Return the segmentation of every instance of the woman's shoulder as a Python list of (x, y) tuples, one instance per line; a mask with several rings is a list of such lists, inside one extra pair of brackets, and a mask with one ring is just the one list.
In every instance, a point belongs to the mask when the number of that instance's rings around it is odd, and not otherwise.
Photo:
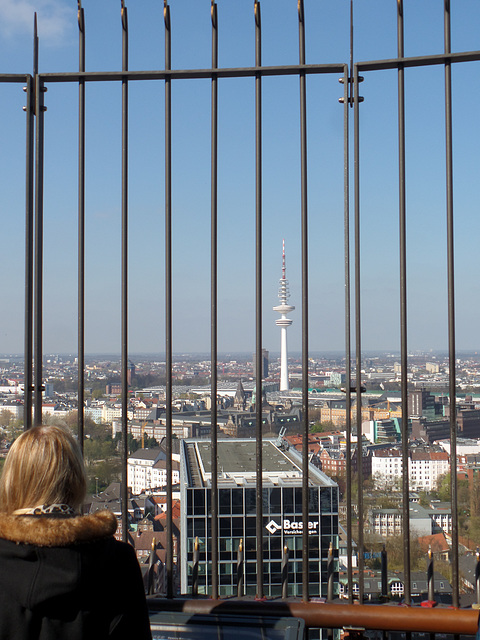
[(63, 518), (53, 518), (46, 516), (10, 515), (0, 514), (0, 538), (17, 543), (49, 547), (62, 547), (82, 543), (87, 543), (112, 538), (117, 528), (117, 519), (113, 513), (105, 510), (86, 515)]

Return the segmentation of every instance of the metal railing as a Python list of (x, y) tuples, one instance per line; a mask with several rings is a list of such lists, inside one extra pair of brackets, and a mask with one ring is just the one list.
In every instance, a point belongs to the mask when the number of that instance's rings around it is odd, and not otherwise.
[[(211, 0), (212, 63), (209, 69), (173, 69), (171, 60), (172, 42), (170, 6), (164, 1), (165, 69), (144, 71), (129, 70), (127, 6), (121, 1), (122, 71), (85, 71), (85, 12), (78, 1), (79, 51), (79, 72), (38, 73), (38, 32), (35, 22), (33, 75), (0, 74), (0, 83), (24, 83), (26, 94), (26, 155), (25, 336), (25, 429), (42, 420), (43, 360), (43, 209), (45, 92), (50, 84), (78, 84), (78, 437), (84, 441), (85, 357), (85, 184), (85, 93), (88, 83), (121, 83), (121, 210), (122, 214), (121, 269), (122, 461), (123, 537), (127, 539), (127, 490), (128, 322), (128, 290), (129, 82), (164, 81), (165, 179), (165, 304), (167, 501), (172, 504), (172, 330), (172, 85), (178, 80), (202, 79), (211, 81), (211, 215), (210, 230), (211, 398), (217, 397), (218, 327), (218, 86), (226, 78), (251, 78), (255, 85), (255, 297), (256, 389), (262, 389), (262, 315), (263, 293), (262, 270), (262, 139), (262, 81), (269, 76), (298, 77), (300, 113), (300, 194), (302, 314), (303, 521), (308, 522), (308, 456), (309, 404), (308, 391), (309, 327), (308, 182), (307, 159), (307, 77), (320, 74), (340, 74), (343, 87), (344, 218), (346, 405), (347, 461), (352, 460), (352, 397), (356, 395), (356, 433), (362, 433), (362, 340), (361, 221), (360, 172), (362, 143), (360, 137), (361, 102), (360, 83), (369, 72), (397, 70), (398, 80), (398, 125), (401, 373), (403, 534), (404, 544), (405, 604), (411, 605), (408, 455), (407, 348), (407, 292), (405, 126), (405, 73), (409, 68), (435, 66), (445, 68), (445, 129), (448, 277), (448, 316), (449, 338), (451, 469), (456, 466), (456, 379), (453, 210), (452, 65), (480, 60), (480, 51), (451, 53), (450, 0), (444, 0), (445, 50), (437, 55), (404, 57), (403, 0), (396, 1), (398, 46), (397, 58), (364, 62), (353, 61), (353, 6), (351, 2), (351, 61), (334, 64), (307, 64), (305, 48), (305, 17), (303, 0), (298, 0), (299, 64), (284, 66), (263, 66), (260, 2), (254, 1), (255, 67), (219, 68), (217, 4)], [(417, 611), (395, 610), (355, 606), (323, 605), (309, 603), (308, 571), (303, 572), (303, 603), (277, 606), (310, 621), (310, 626), (340, 627), (359, 626), (372, 629), (464, 633), (474, 633), (478, 627), (476, 612), (457, 612), (454, 623), (450, 611)], [(243, 605), (214, 602), (218, 599), (218, 548), (212, 544), (212, 602), (183, 603), (173, 599), (173, 532), (171, 508), (167, 512), (167, 603), (152, 602), (152, 607), (190, 607), (196, 611), (214, 607), (243, 611)], [(358, 496), (352, 496), (352, 469), (348, 463), (346, 492), (348, 583), (352, 587), (352, 505), (355, 498), (358, 506), (359, 600), (364, 600), (364, 550), (363, 467), (358, 463)], [(257, 599), (263, 599), (262, 452), (262, 402), (256, 401), (256, 431)], [(453, 606), (459, 607), (457, 477), (451, 473)], [(212, 540), (218, 540), (217, 431), (211, 430), (212, 501), (211, 506)], [(354, 143), (353, 252), (350, 241), (351, 211), (349, 153)], [(352, 361), (351, 280), (352, 252), (354, 277), (354, 335), (355, 367)], [(308, 566), (309, 551), (308, 528), (303, 526), (302, 566)], [(217, 404), (211, 403), (211, 425), (217, 424)], [(354, 128), (352, 137), (349, 128), (349, 108), (353, 108)], [(353, 589), (349, 587), (349, 603), (353, 604)], [(355, 385), (348, 384), (355, 369)]]

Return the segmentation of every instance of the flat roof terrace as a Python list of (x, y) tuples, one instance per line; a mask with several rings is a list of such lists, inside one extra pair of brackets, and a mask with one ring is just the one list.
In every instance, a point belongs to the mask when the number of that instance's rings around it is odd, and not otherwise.
[[(217, 444), (218, 462), (218, 484), (224, 486), (255, 486), (256, 470), (256, 441), (251, 439), (219, 440)], [(301, 486), (302, 474), (302, 461), (301, 456), (295, 449), (278, 446), (274, 440), (264, 440), (262, 455), (263, 481), (265, 486), (275, 486), (287, 484)], [(210, 442), (202, 440), (190, 441), (185, 441), (187, 464), (190, 466), (192, 485), (208, 486), (211, 481), (211, 457)], [(309, 485), (314, 486), (335, 486), (334, 482), (327, 476), (312, 465), (309, 465)], [(197, 473), (193, 472), (192, 465), (195, 465)]]

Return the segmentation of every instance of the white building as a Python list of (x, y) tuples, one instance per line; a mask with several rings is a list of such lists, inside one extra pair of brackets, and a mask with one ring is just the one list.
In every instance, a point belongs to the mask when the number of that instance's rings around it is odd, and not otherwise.
[(102, 408), (102, 416), (101, 421), (104, 423), (109, 423), (116, 419), (121, 419), (122, 415), (122, 409), (120, 404), (113, 405), (109, 405), (105, 404)]
[[(448, 453), (444, 451), (419, 448), (409, 451), (408, 469), (410, 489), (414, 491), (425, 491), (429, 492), (436, 489), (439, 477), (449, 472), (450, 466)], [(401, 450), (397, 448), (391, 448), (373, 451), (372, 462), (372, 475), (377, 489), (387, 486), (395, 487), (402, 476), (402, 461)]]
[[(410, 529), (413, 535), (424, 536), (435, 534), (442, 531), (447, 534), (451, 533), (451, 510), (443, 506), (427, 509), (416, 503), (410, 503), (409, 507)], [(402, 534), (402, 511), (399, 509), (392, 509), (372, 508), (369, 514), (370, 524), (373, 532), (385, 538), (386, 537)], [(431, 507), (435, 507), (432, 502)]]
[[(152, 489), (158, 489), (163, 488), (167, 486), (167, 472), (166, 468), (167, 462), (166, 460), (158, 460), (154, 465), (152, 469), (152, 476), (151, 474), (152, 482)], [(172, 485), (178, 485), (179, 481), (179, 477), (180, 463), (172, 459)]]
[(420, 450), (412, 450), (409, 462), (409, 480), (411, 489), (415, 491), (425, 491), (429, 492), (436, 489), (439, 477), (450, 471), (450, 465), (448, 453), (444, 451)]
[[(457, 438), (456, 450), (457, 456), (465, 456), (471, 454), (480, 454), (480, 440), (475, 439)], [(440, 446), (450, 455), (450, 448), (451, 444), (449, 439), (445, 440), (437, 441)]]
[(101, 423), (102, 421), (102, 406), (89, 406), (91, 407), (86, 407), (84, 411), (84, 415), (89, 417), (90, 418), (96, 423)]
[[(134, 495), (140, 495), (142, 492), (151, 491), (167, 486), (166, 455), (160, 448), (154, 448), (152, 449), (139, 449), (133, 454), (129, 456), (127, 463), (127, 484)], [(179, 480), (179, 463), (172, 460), (172, 484), (178, 484)]]

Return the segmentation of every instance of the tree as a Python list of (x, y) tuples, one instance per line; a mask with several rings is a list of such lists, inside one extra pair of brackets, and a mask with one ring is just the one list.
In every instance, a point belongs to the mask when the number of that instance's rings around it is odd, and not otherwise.
[(121, 467), (121, 461), (118, 459), (96, 461), (87, 468), (88, 488), (88, 493), (96, 493), (102, 491), (110, 484), (120, 479)]
[[(84, 433), (87, 438), (99, 438), (103, 439), (111, 437), (109, 428), (105, 425), (96, 423), (90, 416), (84, 416)], [(73, 410), (68, 413), (63, 422), (64, 426), (66, 426), (75, 434), (77, 433), (78, 417), (78, 410)]]
[[(404, 538), (402, 534), (387, 537), (386, 542), (386, 547), (388, 562), (388, 568), (392, 570), (403, 570), (404, 566), (403, 560), (404, 546)], [(412, 531), (410, 538), (410, 567), (412, 571), (419, 571), (426, 570), (427, 566), (427, 559), (420, 547), (418, 540), (418, 536)]]
[(155, 448), (159, 446), (159, 444), (155, 438), (151, 437), (145, 437), (144, 440), (144, 446), (149, 449), (151, 448)]
[(472, 480), (469, 486), (470, 489), (469, 494), (469, 499), (470, 515), (472, 519), (480, 517), (480, 479), (479, 474), (474, 472)]
[(326, 421), (322, 422), (317, 422), (313, 425), (310, 428), (310, 433), (317, 433), (326, 432), (330, 431), (335, 430), (335, 426), (333, 422), (331, 421)]
[(10, 410), (3, 409), (0, 413), (0, 426), (4, 433), (6, 438), (11, 442), (17, 438), (23, 432), (24, 428), (24, 424), (22, 419), (15, 419), (13, 414)]
[(90, 463), (101, 460), (107, 460), (111, 458), (118, 457), (114, 440), (110, 439), (101, 440), (99, 439), (90, 438), (85, 440), (84, 445), (84, 457), (86, 462)]
[[(459, 508), (466, 511), (470, 506), (470, 501), (469, 484), (467, 478), (457, 478), (457, 503)], [(451, 477), (450, 473), (446, 473), (438, 478), (437, 485), (437, 493), (440, 500), (446, 502), (450, 502), (451, 498)]]
[(4, 427), (2, 428), (8, 427), (11, 422), (12, 422), (14, 417), (13, 413), (10, 410), (4, 409), (0, 411), (0, 427)]
[(419, 493), (419, 503), (422, 507), (427, 508), (429, 507), (430, 503), (430, 497), (428, 493), (424, 491), (420, 492)]

